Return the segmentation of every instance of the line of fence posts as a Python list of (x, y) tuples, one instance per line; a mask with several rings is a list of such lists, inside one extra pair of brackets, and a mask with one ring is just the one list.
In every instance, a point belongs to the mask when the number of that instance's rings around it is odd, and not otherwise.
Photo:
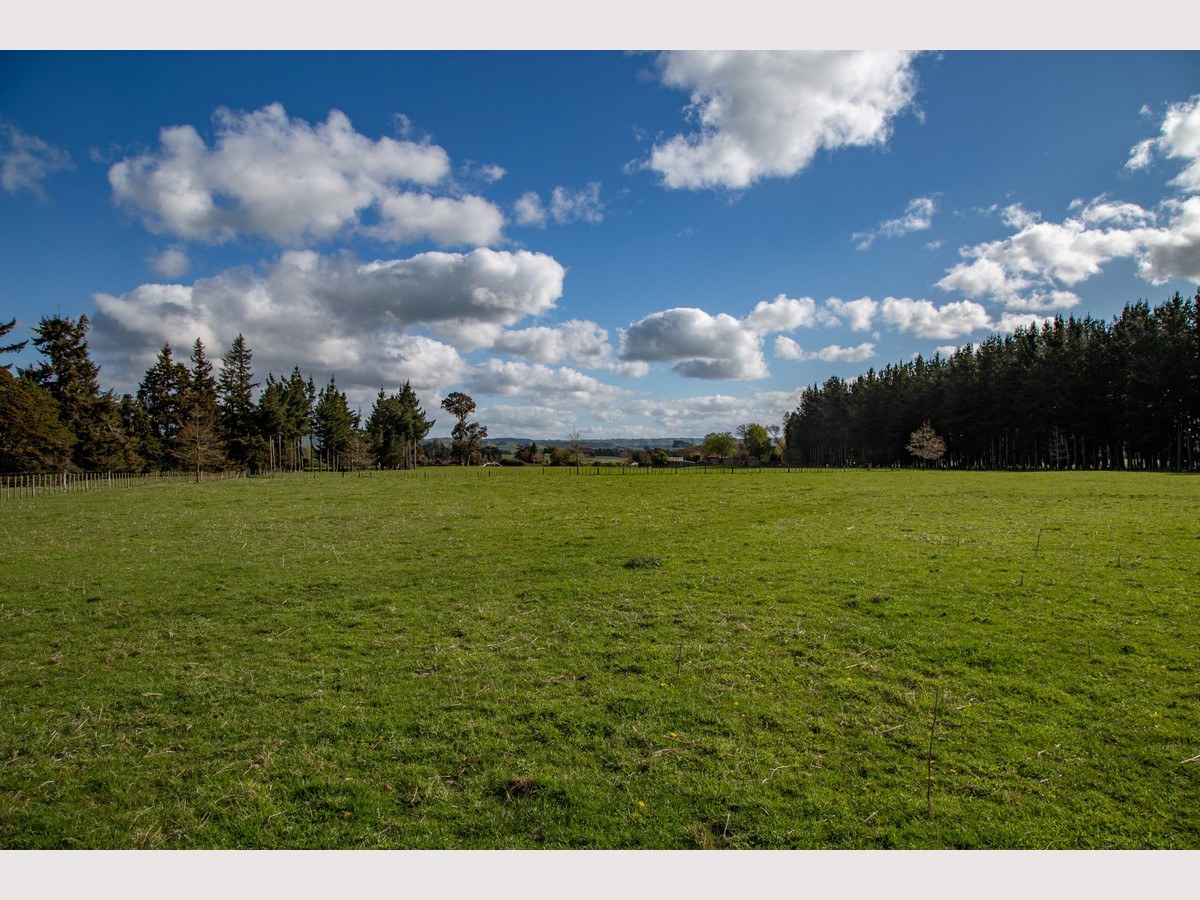
[[(192, 471), (155, 471), (142, 473), (126, 472), (60, 473), (28, 473), (0, 474), (0, 501), (41, 497), (156, 484), (168, 484), (196, 481), (196, 473)], [(235, 471), (203, 472), (200, 479), (207, 481), (238, 477), (243, 473)]]

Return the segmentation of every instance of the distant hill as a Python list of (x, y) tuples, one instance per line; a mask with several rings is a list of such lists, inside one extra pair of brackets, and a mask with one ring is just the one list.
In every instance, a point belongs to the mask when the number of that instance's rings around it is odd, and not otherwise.
[[(702, 444), (703, 438), (671, 437), (653, 438), (580, 439), (583, 445), (596, 450), (671, 448)], [(486, 439), (484, 443), (504, 448), (511, 447), (517, 448), (528, 446), (531, 442), (536, 443), (538, 447), (553, 446), (566, 446), (573, 442), (571, 438), (498, 437)]]

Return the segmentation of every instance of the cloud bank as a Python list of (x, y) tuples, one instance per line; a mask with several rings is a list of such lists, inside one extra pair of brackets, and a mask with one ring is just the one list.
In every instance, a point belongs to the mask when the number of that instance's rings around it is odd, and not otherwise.
[(429, 252), (409, 258), (360, 262), (349, 256), (328, 257), (312, 251), (287, 251), (263, 270), (235, 269), (189, 284), (145, 284), (121, 296), (96, 294), (95, 346), (104, 359), (107, 373), (128, 389), (138, 383), (163, 341), (185, 349), (199, 336), (216, 359), (241, 331), (255, 355), (256, 372), (287, 372), (299, 362), (324, 372), (336, 372), (342, 388), (357, 386), (373, 390), (410, 379), (418, 389), (438, 391), (457, 382), (468, 368), (459, 353), (493, 342), (507, 326), (550, 310), (561, 295), (565, 269), (551, 257), (526, 251), (507, 252), (479, 249), (467, 253)]

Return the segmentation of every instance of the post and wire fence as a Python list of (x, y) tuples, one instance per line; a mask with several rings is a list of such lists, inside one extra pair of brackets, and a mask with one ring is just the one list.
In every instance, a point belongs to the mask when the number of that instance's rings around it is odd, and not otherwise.
[(176, 471), (130, 472), (48, 473), (0, 474), (0, 501), (92, 492), (140, 486), (217, 481), (239, 477), (245, 474), (237, 471), (196, 472)]

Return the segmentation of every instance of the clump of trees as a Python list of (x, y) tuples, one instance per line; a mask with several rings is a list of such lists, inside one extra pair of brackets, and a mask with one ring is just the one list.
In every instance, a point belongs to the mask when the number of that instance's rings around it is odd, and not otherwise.
[(849, 381), (835, 377), (803, 390), (799, 408), (785, 418), (786, 462), (797, 466), (890, 466), (922, 464), (929, 458), (912, 455), (908, 448), (914, 432), (925, 422), (946, 442), (941, 464), (957, 468), (1037, 468), (1195, 470), (1200, 448), (1200, 290), (1192, 300), (1177, 295), (1153, 309), (1145, 301), (1128, 305), (1109, 323), (1091, 318), (1060, 318), (958, 350), (950, 356), (892, 365)]
[(388, 397), (381, 388), (366, 426), (366, 433), (376, 464), (385, 469), (416, 469), (420, 455), (420, 445), (437, 420), (427, 419), (410, 382), (406, 381), (399, 391)]
[[(409, 382), (389, 397), (382, 389), (364, 426), (360, 412), (351, 410), (333, 375), (321, 391), (295, 367), (287, 378), (268, 374), (256, 401), (252, 351), (239, 333), (215, 370), (202, 341), (197, 338), (187, 361), (179, 361), (169, 343), (164, 344), (134, 393), (119, 397), (98, 387), (99, 366), (91, 360), (87, 344), (88, 318), (43, 317), (31, 335), (44, 360), (12, 374), (12, 364), (0, 366), (0, 472), (141, 471), (184, 468), (196, 472), (233, 468), (252, 472), (294, 470), (314, 465), (332, 469), (411, 468), (426, 459), (421, 443), (433, 427)], [(468, 427), (474, 456), (487, 430), (475, 423)], [(0, 344), (0, 354), (18, 352), (29, 342)], [(0, 339), (9, 334), (16, 322), (0, 323)]]

